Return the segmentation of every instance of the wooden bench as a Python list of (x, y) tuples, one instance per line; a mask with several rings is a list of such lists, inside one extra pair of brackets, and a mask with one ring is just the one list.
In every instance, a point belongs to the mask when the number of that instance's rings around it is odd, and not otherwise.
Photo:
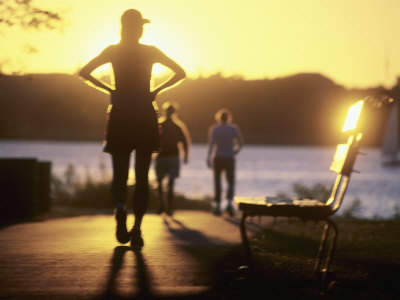
[[(363, 117), (366, 100), (361, 100), (350, 107), (343, 130), (347, 138), (347, 143), (337, 145), (336, 151), (331, 165), (330, 170), (337, 173), (336, 179), (333, 185), (331, 194), (328, 200), (324, 201), (317, 199), (297, 199), (277, 197), (235, 197), (235, 202), (238, 208), (242, 213), (240, 225), (240, 231), (246, 260), (251, 272), (253, 268), (252, 255), (246, 231), (246, 219), (251, 216), (295, 217), (305, 221), (311, 220), (325, 222), (318, 253), (315, 263), (314, 272), (320, 278), (322, 286), (325, 286), (327, 273), (330, 266), (335, 248), (338, 233), (338, 229), (335, 223), (330, 217), (336, 213), (341, 206), (346, 191), (356, 158), (359, 153), (359, 149), (362, 138), (362, 133), (360, 117)], [(334, 233), (329, 234), (332, 228)], [(330, 235), (330, 242), (327, 242)]]

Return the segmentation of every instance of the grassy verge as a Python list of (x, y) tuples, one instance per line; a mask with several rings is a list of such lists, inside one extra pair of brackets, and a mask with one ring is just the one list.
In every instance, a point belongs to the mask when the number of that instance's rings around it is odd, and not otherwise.
[[(254, 271), (250, 277), (248, 273), (241, 273), (235, 270), (239, 266), (245, 264), (243, 249), (239, 246), (235, 249), (217, 265), (215, 281), (217, 286), (227, 293), (226, 299), (284, 299), (288, 298), (295, 299), (398, 299), (400, 292), (400, 286), (397, 281), (400, 276), (400, 220), (397, 212), (392, 220), (368, 220), (356, 219), (362, 209), (359, 199), (353, 199), (350, 206), (343, 210), (342, 216), (334, 218), (338, 227), (339, 233), (335, 251), (328, 278), (330, 284), (326, 290), (321, 289), (319, 280), (315, 276), (313, 271), (324, 224), (312, 222), (304, 223), (297, 219), (277, 218), (272, 224), (255, 235), (251, 240), (250, 244), (252, 249), (254, 264)], [(298, 198), (311, 198), (325, 200), (329, 197), (330, 192), (329, 187), (319, 184), (309, 187), (296, 183), (292, 188)]]
[[(400, 286), (397, 281), (400, 276), (400, 220), (379, 221), (375, 220), (361, 220), (345, 218), (334, 219), (340, 229), (336, 249), (331, 267), (330, 279), (332, 284), (323, 295), (317, 280), (313, 274), (314, 263), (318, 250), (323, 224), (310, 222), (304, 224), (300, 221), (279, 219), (272, 225), (258, 233), (251, 241), (251, 246), (255, 264), (254, 276), (249, 281), (241, 281), (237, 279), (238, 273), (219, 273), (217, 277), (224, 280), (218, 280), (220, 286), (231, 282), (230, 292), (233, 299), (239, 299), (247, 294), (247, 298), (256, 299), (274, 299), (291, 298), (298, 299), (329, 298), (336, 299), (340, 298), (351, 299), (397, 299), (400, 294)], [(244, 261), (242, 249), (238, 248), (217, 266), (221, 270), (233, 270)], [(259, 297), (255, 295), (264, 295)]]
[[(80, 180), (76, 173), (74, 165), (69, 165), (66, 170), (63, 177), (52, 177), (51, 196), (53, 216), (69, 215), (70, 214), (74, 215), (80, 212), (83, 214), (90, 214), (94, 212), (108, 211), (112, 211), (114, 206), (111, 194), (111, 181), (110, 176), (104, 175), (102, 180), (94, 182), (89, 174), (84, 181)], [(211, 198), (206, 198), (199, 200), (193, 200), (179, 194), (175, 193), (173, 204), (175, 210), (183, 209), (190, 210), (203, 210), (207, 211), (211, 209)], [(157, 191), (153, 185), (150, 189), (150, 196), (148, 212), (155, 212), (159, 206), (159, 199)], [(127, 205), (130, 210), (135, 186), (128, 186)]]

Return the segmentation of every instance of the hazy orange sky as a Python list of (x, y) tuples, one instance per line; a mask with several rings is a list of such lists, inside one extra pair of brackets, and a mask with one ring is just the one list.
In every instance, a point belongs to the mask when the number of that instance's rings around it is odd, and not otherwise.
[[(276, 78), (302, 72), (319, 72), (348, 87), (363, 87), (382, 84), (390, 88), (400, 74), (400, 40), (397, 31), (400, 27), (400, 0), (200, 0), (71, 0), (67, 1), (51, 0), (34, 0), (36, 4), (47, 9), (61, 9), (66, 11), (67, 22), (63, 33), (56, 31), (25, 31), (15, 28), (8, 29), (0, 39), (2, 44), (0, 56), (4, 72), (17, 71), (36, 73), (58, 72), (73, 73), (106, 46), (119, 41), (119, 18), (124, 9), (133, 8), (140, 10), (152, 22), (146, 25), (142, 42), (155, 45), (182, 65), (191, 77), (206, 76), (220, 72), (225, 76), (241, 76), (246, 79)], [(28, 54), (30, 48), (26, 45), (33, 45), (39, 52)]]

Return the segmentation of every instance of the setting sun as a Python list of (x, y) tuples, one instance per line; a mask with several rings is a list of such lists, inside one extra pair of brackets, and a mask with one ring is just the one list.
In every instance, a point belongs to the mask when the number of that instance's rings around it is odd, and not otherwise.
[[(119, 21), (122, 12), (133, 6), (152, 22), (145, 25), (142, 42), (156, 46), (173, 59), (179, 62), (187, 72), (189, 77), (207, 76), (218, 73), (228, 77), (237, 76), (249, 79), (276, 78), (296, 73), (319, 72), (348, 87), (379, 85), (392, 86), (400, 72), (400, 42), (395, 36), (393, 30), (400, 27), (400, 19), (396, 16), (400, 8), (400, 2), (394, 0), (365, 2), (360, 0), (350, 1), (341, 0), (328, 2), (312, 0), (296, 1), (271, 1), (251, 0), (244, 3), (236, 0), (231, 2), (206, 0), (201, 2), (187, 1), (134, 1), (123, 0), (116, 2), (101, 0), (95, 2), (73, 0), (66, 2), (40, 0), (36, 2), (44, 7), (57, 8), (64, 12), (67, 20), (62, 32), (39, 32), (10, 30), (1, 37), (3, 44), (8, 44), (1, 57), (3, 61), (2, 72), (43, 73), (60, 72), (71, 73), (95, 56), (108, 45), (119, 41), (120, 26)], [(32, 45), (37, 51), (12, 56), (28, 46)], [(154, 71), (156, 75), (163, 72), (155, 66)]]

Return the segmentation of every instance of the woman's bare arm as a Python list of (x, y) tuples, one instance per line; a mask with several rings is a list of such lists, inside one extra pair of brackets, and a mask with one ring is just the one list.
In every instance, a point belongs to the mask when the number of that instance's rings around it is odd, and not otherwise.
[(108, 56), (106, 50), (101, 53), (101, 54), (94, 58), (90, 61), (80, 70), (79, 75), (80, 76), (84, 79), (90, 82), (96, 88), (97, 88), (103, 92), (107, 92), (111, 94), (114, 90), (114, 89), (105, 83), (97, 79), (90, 74), (97, 68), (109, 62)]
[(171, 87), (186, 77), (186, 74), (182, 67), (179, 65), (173, 60), (168, 57), (160, 51), (159, 53), (158, 62), (172, 70), (175, 74), (169, 79), (160, 85), (152, 91), (152, 93), (154, 97), (159, 93), (164, 90)]

